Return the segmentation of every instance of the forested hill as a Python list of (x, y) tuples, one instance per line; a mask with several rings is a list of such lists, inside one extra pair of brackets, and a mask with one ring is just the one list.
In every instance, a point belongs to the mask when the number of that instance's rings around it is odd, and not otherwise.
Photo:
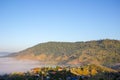
[(47, 63), (60, 64), (87, 64), (91, 63), (98, 64), (106, 65), (110, 65), (118, 63), (120, 63), (120, 41), (118, 40), (113, 40), (108, 39), (104, 40), (91, 41), (83, 42), (53, 42), (41, 43), (37, 45), (20, 52), (16, 54), (12, 55), (13, 56), (20, 59), (31, 59), (35, 60), (44, 61)]

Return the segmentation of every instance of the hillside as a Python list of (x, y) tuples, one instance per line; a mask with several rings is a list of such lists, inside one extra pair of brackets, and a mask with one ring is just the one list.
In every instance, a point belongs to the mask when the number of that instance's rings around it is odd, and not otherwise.
[(82, 65), (87, 64), (108, 65), (106, 66), (111, 65), (118, 63), (120, 63), (120, 41), (118, 40), (111, 40), (107, 39), (105, 40), (89, 41), (85, 42), (53, 42), (41, 43), (37, 45), (27, 49), (19, 52), (16, 54), (9, 55), (18, 59), (26, 59), (37, 60), (42, 61), (47, 63), (45, 64), (73, 64), (77, 65), (81, 64)]

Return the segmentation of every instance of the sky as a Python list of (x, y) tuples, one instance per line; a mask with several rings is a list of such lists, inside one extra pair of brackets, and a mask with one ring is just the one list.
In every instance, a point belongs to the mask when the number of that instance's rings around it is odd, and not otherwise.
[(104, 39), (115, 39), (120, 40), (120, 0), (0, 0), (0, 52), (15, 52), (23, 50), (29, 47), (31, 47), (39, 43), (47, 42), (52, 41), (68, 42), (85, 41), (95, 40)]

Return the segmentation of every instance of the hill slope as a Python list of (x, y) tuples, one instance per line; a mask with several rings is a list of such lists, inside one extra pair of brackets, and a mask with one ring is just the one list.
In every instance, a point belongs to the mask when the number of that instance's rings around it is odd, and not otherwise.
[(120, 63), (120, 41), (118, 40), (110, 40), (108, 39), (104, 40), (93, 41), (81, 42), (52, 42), (42, 43), (27, 49), (23, 51), (16, 53), (18, 54), (10, 55), (19, 59), (30, 59), (34, 60), (45, 61), (48, 65), (48, 63), (53, 64), (90, 64), (90, 63), (94, 64), (111, 65), (116, 63)]

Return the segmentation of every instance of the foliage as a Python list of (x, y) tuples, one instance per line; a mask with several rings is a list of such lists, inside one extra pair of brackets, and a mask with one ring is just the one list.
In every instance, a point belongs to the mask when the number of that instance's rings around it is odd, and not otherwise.
[[(53, 42), (41, 43), (37, 45), (22, 51), (15, 55), (13, 56), (21, 56), (21, 58), (25, 58), (23, 57), (26, 56), (28, 57), (24, 57), (27, 58), (31, 55), (32, 55), (31, 57), (35, 59), (46, 61), (51, 61), (55, 62), (55, 60), (57, 64), (67, 64), (73, 61), (74, 62), (78, 60), (78, 62), (76, 63), (78, 63), (82, 62), (87, 64), (92, 63), (106, 65), (108, 65), (106, 66), (111, 65), (117, 63), (119, 63), (120, 61), (120, 41), (118, 40), (112, 40), (107, 39), (103, 40), (94, 41), (80, 42)], [(41, 58), (38, 58), (39, 57)]]
[[(120, 79), (120, 75), (119, 72), (108, 71), (108, 68), (107, 70), (100, 66), (92, 65), (85, 65), (87, 66), (75, 67), (70, 67), (70, 71), (67, 71), (67, 67), (62, 67), (58, 66), (49, 68), (50, 67), (43, 67), (39, 69), (41, 70), (37, 70), (40, 72), (36, 73), (32, 72), (20, 73), (16, 73), (5, 75), (0, 76), (0, 80), (118, 80)], [(63, 70), (62, 71), (58, 71), (59, 68), (63, 68)], [(101, 71), (105, 70), (107, 71), (103, 72)], [(43, 73), (44, 71), (44, 75)]]

